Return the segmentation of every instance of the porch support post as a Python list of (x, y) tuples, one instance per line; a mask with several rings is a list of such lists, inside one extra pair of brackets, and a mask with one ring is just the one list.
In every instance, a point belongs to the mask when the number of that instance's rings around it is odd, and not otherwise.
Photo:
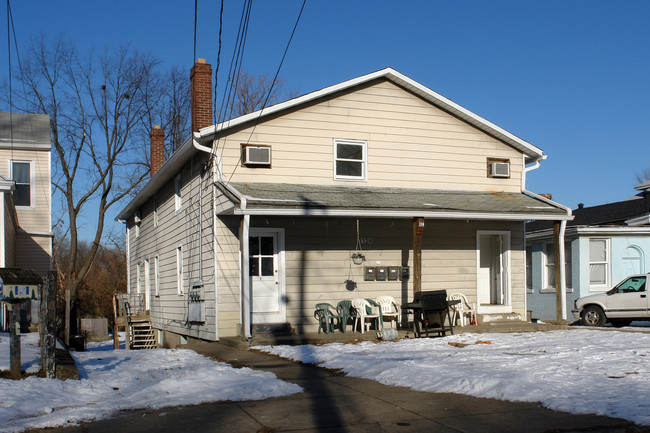
[(241, 308), (242, 314), (242, 337), (246, 339), (251, 338), (251, 292), (249, 272), (249, 243), (250, 221), (250, 215), (244, 215), (242, 221), (240, 245), (241, 245), (241, 300), (242, 304)]
[(564, 238), (566, 226), (566, 221), (554, 221), (553, 229), (554, 235), (554, 254), (555, 276), (556, 298), (556, 321), (565, 321), (567, 318), (565, 268), (565, 257)]
[(420, 217), (415, 217), (413, 220), (413, 289), (414, 295), (422, 290), (421, 284), (422, 266), (422, 238), (424, 227), (424, 218)]

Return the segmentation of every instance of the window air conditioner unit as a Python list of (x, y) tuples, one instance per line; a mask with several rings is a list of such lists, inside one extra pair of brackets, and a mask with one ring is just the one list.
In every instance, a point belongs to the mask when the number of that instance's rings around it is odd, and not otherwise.
[(271, 147), (253, 146), (245, 146), (245, 156), (244, 163), (248, 165), (271, 165)]
[(509, 167), (509, 163), (499, 162), (494, 162), (492, 163), (491, 164), (491, 176), (494, 177), (506, 178), (510, 176)]

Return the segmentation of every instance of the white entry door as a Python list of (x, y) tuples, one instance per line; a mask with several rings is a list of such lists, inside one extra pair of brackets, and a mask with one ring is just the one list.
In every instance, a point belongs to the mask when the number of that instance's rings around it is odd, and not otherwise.
[(478, 232), (477, 237), (478, 244), (477, 271), (477, 295), (479, 312), (486, 313), (495, 312), (509, 312), (511, 308), (510, 301), (509, 245), (510, 241), (509, 232)]
[(286, 319), (286, 299), (284, 283), (284, 240), (283, 231), (279, 229), (251, 228), (249, 239), (249, 270), (252, 306), (252, 323), (284, 323)]

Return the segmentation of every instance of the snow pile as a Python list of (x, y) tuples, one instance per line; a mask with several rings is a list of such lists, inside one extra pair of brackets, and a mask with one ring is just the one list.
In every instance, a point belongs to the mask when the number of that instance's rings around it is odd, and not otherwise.
[[(72, 352), (79, 368), (80, 380), (60, 380), (31, 377), (19, 381), (0, 379), (0, 422), (2, 431), (16, 432), (29, 428), (39, 428), (68, 425), (86, 421), (107, 418), (121, 410), (196, 404), (224, 400), (255, 400), (292, 394), (303, 391), (299, 386), (279, 380), (272, 373), (245, 368), (236, 369), (225, 363), (213, 361), (190, 350), (164, 349), (133, 351), (120, 350), (112, 351), (112, 342), (89, 344), (89, 352)], [(0, 333), (1, 369), (9, 369), (9, 335)], [(23, 365), (40, 362), (29, 358), (25, 348), (32, 344), (32, 338), (38, 338), (37, 334), (24, 334), (21, 343)]]
[(541, 402), (546, 408), (573, 413), (594, 414), (623, 418), (639, 424), (650, 425), (650, 402), (647, 397), (650, 386), (650, 334), (646, 333), (579, 329), (562, 331), (507, 334), (463, 334), (434, 339), (403, 340), (395, 342), (348, 344), (333, 343), (321, 346), (261, 346), (255, 348), (280, 356), (333, 369), (339, 369), (351, 376), (373, 379), (384, 384), (408, 387), (418, 391), (459, 393), (479, 397), (528, 402)]

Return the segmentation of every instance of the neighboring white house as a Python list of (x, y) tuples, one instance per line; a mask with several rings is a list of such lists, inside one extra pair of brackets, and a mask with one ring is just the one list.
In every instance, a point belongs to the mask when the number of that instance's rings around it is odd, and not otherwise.
[[(0, 204), (3, 210), (0, 221), (0, 267), (13, 267), (31, 269), (43, 277), (51, 269), (52, 263), (51, 198), (51, 188), (50, 153), (51, 149), (50, 120), (48, 115), (0, 112)], [(38, 318), (38, 306), (34, 302), (33, 305), (26, 304), (21, 315), (21, 323), (37, 324)], [(4, 326), (6, 319), (6, 310), (3, 303), (0, 312), (0, 326)]]
[[(210, 340), (239, 335), (246, 338), (268, 326), (306, 332), (318, 329), (313, 314), (315, 303), (391, 295), (401, 304), (412, 300), (415, 273), (413, 255), (417, 221), (423, 222), (421, 286), (423, 290), (444, 289), (465, 294), (485, 320), (496, 317), (526, 320), (524, 222), (537, 219), (555, 221), (570, 219), (568, 209), (524, 189), (526, 173), (544, 159), (542, 150), (491, 123), (389, 67), (216, 125), (212, 125), (210, 66), (200, 61), (192, 69), (194, 133), (154, 175), (140, 192), (117, 216), (126, 223), (128, 288), (132, 292), (143, 293), (153, 324), (164, 340), (180, 335)], [(159, 146), (160, 129), (152, 131), (152, 148)], [(354, 253), (365, 256), (362, 265), (352, 262)]]
[[(650, 182), (646, 182), (635, 187), (640, 192), (631, 198), (623, 201), (590, 207), (580, 206), (572, 212), (575, 220), (568, 222), (565, 237), (567, 304), (568, 312), (573, 308), (573, 301), (580, 297), (605, 291), (629, 275), (650, 272)], [(532, 317), (544, 320), (556, 319), (555, 306), (555, 276), (553, 242), (553, 231), (550, 224), (538, 221), (527, 224), (526, 249), (528, 270), (527, 277), (528, 308), (532, 311)]]

